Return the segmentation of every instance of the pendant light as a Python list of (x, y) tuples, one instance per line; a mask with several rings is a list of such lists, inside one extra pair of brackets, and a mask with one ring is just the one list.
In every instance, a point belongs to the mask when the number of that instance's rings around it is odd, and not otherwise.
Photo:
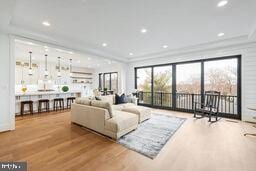
[(58, 75), (57, 73), (58, 77), (61, 77), (61, 72), (60, 59), (62, 57), (58, 57)]
[(33, 75), (32, 64), (32, 55), (31, 57), (32, 53), (30, 50), (29, 55), (30, 53), (29, 62), (29, 75)]
[(49, 73), (48, 72), (48, 68), (47, 64), (48, 60), (47, 62), (47, 56), (49, 55), (45, 54), (45, 72), (44, 73), (45, 77), (47, 77)]
[(70, 77), (74, 76), (73, 75), (72, 70), (72, 59), (70, 59), (70, 68), (69, 66), (70, 70)]

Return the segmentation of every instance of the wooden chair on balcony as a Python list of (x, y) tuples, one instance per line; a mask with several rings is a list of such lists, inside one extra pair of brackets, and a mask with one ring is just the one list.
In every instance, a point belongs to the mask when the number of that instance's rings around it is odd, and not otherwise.
[[(203, 118), (203, 117), (208, 116), (209, 118), (209, 122), (212, 122), (211, 117), (214, 116), (215, 116), (216, 121), (214, 122), (218, 121), (219, 110), (220, 96), (220, 92), (214, 91), (206, 91), (204, 95), (204, 103), (200, 103), (196, 102), (194, 104), (194, 117), (197, 118)], [(200, 115), (201, 117), (197, 117), (197, 115)]]

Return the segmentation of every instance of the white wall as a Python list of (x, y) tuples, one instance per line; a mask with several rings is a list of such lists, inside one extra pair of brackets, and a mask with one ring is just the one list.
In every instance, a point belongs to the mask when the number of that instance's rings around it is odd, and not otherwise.
[(242, 54), (242, 120), (247, 121), (256, 122), (251, 117), (256, 116), (256, 112), (251, 111), (246, 108), (249, 106), (256, 106), (256, 43), (250, 44), (245, 45), (235, 46), (225, 48), (216, 50), (211, 50), (180, 55), (163, 57), (133, 62), (129, 64), (126, 76), (127, 76), (126, 80), (127, 84), (127, 93), (134, 91), (134, 68), (139, 66), (143, 66), (160, 64), (177, 62), (208, 58), (218, 57), (225, 56)]
[(1, 33), (0, 34), (0, 60), (1, 58), (0, 67), (0, 98), (1, 96), (0, 105), (0, 132), (10, 130), (14, 128), (14, 108), (11, 107), (14, 103), (14, 96), (12, 96), (13, 92), (14, 92), (14, 78), (13, 79), (13, 80), (9, 79), (13, 76), (14, 77), (14, 70), (12, 71), (10, 67), (13, 63), (10, 52), (10, 40), (8, 35)]

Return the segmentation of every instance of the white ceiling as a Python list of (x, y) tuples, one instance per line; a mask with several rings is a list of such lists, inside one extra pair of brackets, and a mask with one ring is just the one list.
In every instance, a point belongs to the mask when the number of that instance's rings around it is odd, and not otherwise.
[(49, 63), (53, 63), (57, 64), (58, 62), (58, 57), (61, 57), (61, 65), (64, 65), (69, 66), (70, 64), (70, 59), (72, 59), (72, 66), (78, 67), (91, 68), (96, 68), (105, 67), (110, 65), (117, 64), (117, 62), (112, 60), (107, 59), (103, 59), (99, 57), (83, 54), (68, 50), (62, 47), (50, 46), (47, 44), (43, 44), (40, 42), (33, 42), (28, 40), (16, 39), (15, 40), (15, 57), (16, 61), (25, 62), (29, 62), (29, 56), (30, 56), (29, 52), (32, 52), (32, 62), (35, 63), (44, 63), (45, 61), (45, 54), (49, 55), (48, 56), (47, 59)]
[[(247, 36), (255, 32), (256, 20), (256, 0), (230, 0), (227, 6), (218, 9), (217, 4), (220, 0), (125, 0), (23, 0), (14, 1), (8, 0), (2, 0), (0, 5), (3, 9), (0, 13), (1, 17), (10, 15), (7, 29), (8, 28), (14, 33), (51, 42), (55, 42), (64, 45), (103, 57), (115, 59), (121, 61), (149, 57), (153, 54), (159, 54), (173, 51), (177, 49), (244, 36)], [(50, 28), (43, 26), (42, 22), (48, 20), (51, 24)], [(139, 31), (143, 28), (148, 29), (148, 33), (142, 35)], [(225, 36), (221, 37), (216, 36), (221, 32), (225, 33)], [(101, 43), (107, 43), (108, 47), (102, 47)], [(165, 50), (162, 45), (169, 45)], [(130, 51), (135, 55), (129, 56)]]

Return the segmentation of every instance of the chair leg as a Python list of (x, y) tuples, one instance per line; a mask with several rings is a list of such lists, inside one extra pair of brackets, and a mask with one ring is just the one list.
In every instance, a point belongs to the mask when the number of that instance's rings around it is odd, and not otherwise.
[(49, 112), (49, 102), (47, 102), (47, 112)]
[(211, 122), (211, 118), (212, 114), (210, 111), (209, 116), (209, 122)]
[(33, 116), (33, 104), (31, 102), (29, 105), (30, 109), (30, 112)]
[(20, 111), (21, 115), (22, 117), (24, 113), (24, 106), (25, 105), (21, 104), (21, 113)]

